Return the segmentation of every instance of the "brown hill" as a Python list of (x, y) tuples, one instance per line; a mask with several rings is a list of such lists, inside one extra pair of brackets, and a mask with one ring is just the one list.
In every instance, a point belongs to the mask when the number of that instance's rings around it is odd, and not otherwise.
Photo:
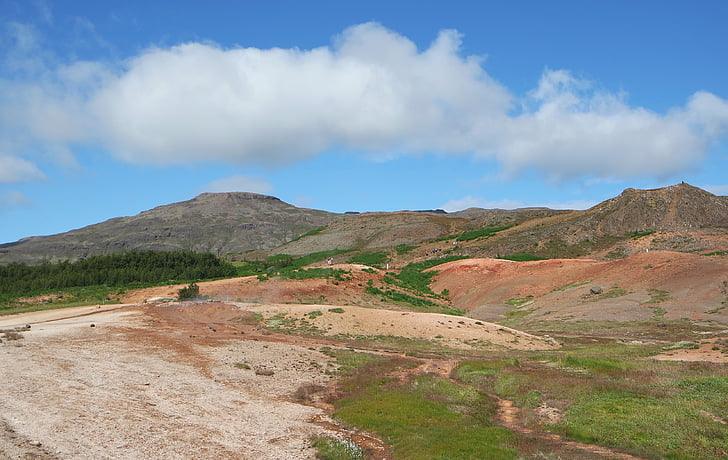
[(15, 243), (0, 245), (0, 263), (19, 262), (35, 263), (45, 259), (59, 260), (76, 260), (87, 256), (137, 250), (152, 250), (163, 251), (186, 250), (197, 252), (208, 252), (218, 255), (270, 248), (280, 245), (311, 230), (335, 220), (339, 215), (322, 211), (295, 207), (274, 197), (250, 193), (205, 193), (191, 200), (157, 207), (134, 216), (116, 218), (97, 224), (57, 235), (26, 238)]
[(694, 252), (718, 250), (726, 250), (728, 246), (728, 197), (714, 195), (701, 189), (683, 183), (674, 186), (651, 190), (627, 189), (617, 197), (603, 202), (587, 210), (571, 212), (533, 219), (495, 235), (491, 238), (462, 245), (464, 254), (477, 257), (493, 257), (525, 253), (547, 258), (563, 257), (568, 258), (590, 256), (594, 257), (619, 258), (648, 249)]
[(489, 321), (501, 321), (513, 316), (530, 320), (567, 321), (590, 320), (602, 321), (691, 320), (705, 323), (728, 324), (728, 256), (704, 256), (674, 252), (652, 251), (613, 261), (599, 261), (591, 259), (558, 259), (528, 262), (517, 262), (493, 259), (470, 259), (451, 262), (435, 267), (438, 273), (432, 287), (436, 293), (448, 289), (454, 307), (467, 310), (471, 317)]
[[(58, 235), (26, 238), (15, 243), (0, 245), (0, 264), (17, 261), (35, 263), (44, 260), (75, 260), (92, 255), (137, 250), (187, 250), (224, 255), (243, 254), (244, 259), (263, 258), (275, 254), (303, 255), (330, 250), (366, 251), (383, 250), (388, 252), (393, 263), (400, 265), (424, 258), (439, 257), (442, 251), (468, 257), (502, 257), (516, 254), (549, 258), (572, 258), (576, 257), (621, 258), (647, 249), (700, 252), (728, 250), (728, 197), (719, 197), (685, 183), (654, 190), (627, 189), (620, 195), (584, 211), (557, 211), (544, 208), (501, 210), (470, 209), (450, 214), (440, 211), (412, 211), (353, 214), (334, 214), (317, 210), (298, 208), (273, 197), (248, 193), (203, 194), (192, 200), (158, 207), (135, 216), (118, 218)], [(403, 255), (394, 249), (401, 245), (419, 249)], [(476, 234), (486, 228), (500, 228), (499, 232)]]

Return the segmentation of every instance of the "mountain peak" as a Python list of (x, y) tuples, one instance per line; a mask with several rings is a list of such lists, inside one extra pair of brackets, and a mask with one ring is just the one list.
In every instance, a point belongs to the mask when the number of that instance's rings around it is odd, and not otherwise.
[(628, 231), (639, 231), (647, 229), (658, 230), (658, 229), (673, 230), (706, 227), (728, 227), (728, 200), (686, 183), (681, 183), (666, 187), (646, 190), (630, 188), (625, 189), (621, 194), (592, 208), (600, 214), (600, 228), (613, 234), (618, 234)]
[(236, 200), (268, 200), (281, 201), (279, 198), (272, 196), (249, 192), (206, 192), (197, 196), (192, 200), (207, 201)]

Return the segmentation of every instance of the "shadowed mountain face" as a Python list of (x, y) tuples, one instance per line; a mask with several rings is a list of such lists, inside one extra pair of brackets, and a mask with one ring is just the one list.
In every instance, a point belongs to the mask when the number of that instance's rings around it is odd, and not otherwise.
[[(458, 255), (489, 256), (529, 253), (544, 257), (574, 257), (603, 255), (616, 249), (627, 255), (630, 251), (620, 246), (634, 239), (636, 234), (658, 234), (649, 241), (653, 248), (688, 251), (711, 249), (726, 250), (723, 245), (728, 239), (728, 197), (720, 197), (685, 183), (654, 190), (628, 189), (618, 196), (584, 211), (558, 211), (542, 208), (507, 210), (471, 209), (451, 214), (435, 211), (350, 214), (345, 215), (295, 207), (274, 197), (249, 193), (206, 193), (188, 201), (158, 207), (131, 217), (122, 217), (57, 235), (29, 238), (0, 246), (0, 263), (20, 262), (35, 263), (44, 260), (74, 260), (92, 255), (138, 250), (186, 250), (224, 255), (263, 250), (262, 255), (281, 253), (300, 255), (335, 249), (363, 250), (392, 248), (399, 245), (417, 245), (431, 250), (451, 243), (437, 243), (443, 238), (489, 227), (511, 227), (496, 234), (470, 240), (458, 246)], [(315, 229), (321, 230), (296, 240), (300, 236)]]

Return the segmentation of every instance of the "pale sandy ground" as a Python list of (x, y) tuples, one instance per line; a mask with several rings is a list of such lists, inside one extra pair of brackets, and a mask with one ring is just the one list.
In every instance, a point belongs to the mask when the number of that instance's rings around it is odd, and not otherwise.
[(341, 314), (327, 305), (175, 303), (115, 306), (96, 306), (47, 311), (0, 318), (0, 330), (20, 328), (23, 338), (0, 343), (0, 423), (0, 458), (123, 459), (168, 459), (181, 458), (212, 459), (306, 459), (315, 457), (310, 438), (325, 435), (342, 436), (341, 428), (330, 423), (323, 402), (316, 407), (298, 403), (293, 395), (303, 384), (333, 388), (330, 359), (319, 351), (322, 345), (337, 346), (330, 339), (308, 340), (293, 336), (267, 333), (253, 323), (236, 320), (257, 313), (267, 320), (276, 315), (300, 322), (303, 318), (330, 337), (338, 334), (403, 336), (423, 339), (458, 348), (501, 347), (520, 349), (547, 349), (559, 347), (555, 342), (473, 319), (436, 314), (390, 311), (344, 306)]
[[(328, 384), (331, 378), (323, 373), (329, 359), (319, 352), (297, 345), (256, 341), (227, 341), (221, 346), (191, 346), (185, 350), (136, 334), (138, 329), (146, 327), (147, 318), (136, 309), (119, 309), (88, 315), (89, 308), (38, 313), (0, 320), (0, 330), (16, 324), (34, 323), (21, 340), (4, 340), (0, 347), (0, 420), (0, 458), (125, 459), (226, 458), (285, 459), (314, 458), (314, 451), (308, 446), (310, 437), (327, 434), (325, 428), (310, 421), (316, 417), (326, 417), (322, 410), (289, 401), (290, 395), (302, 384)], [(263, 367), (274, 372), (272, 376), (255, 375), (254, 369)], [(251, 370), (235, 368), (238, 361), (251, 365)], [(66, 318), (52, 322), (58, 315)], [(44, 316), (52, 320), (43, 323)]]

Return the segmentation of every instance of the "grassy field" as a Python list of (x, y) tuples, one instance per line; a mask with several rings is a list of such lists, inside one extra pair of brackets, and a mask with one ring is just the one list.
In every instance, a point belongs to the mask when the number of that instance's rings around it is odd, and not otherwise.
[[(607, 341), (592, 344), (577, 340), (557, 352), (484, 353), (478, 357), (463, 357), (449, 376), (411, 372), (420, 362), (417, 358), (369, 356), (364, 352), (350, 350), (332, 356), (341, 364), (341, 398), (335, 402), (335, 417), (345, 424), (374, 433), (393, 447), (396, 459), (517, 459), (521, 458), (574, 459), (605, 458), (593, 452), (569, 446), (563, 441), (570, 440), (649, 458), (662, 459), (722, 459), (728, 456), (728, 368), (724, 365), (704, 363), (661, 362), (648, 358), (662, 348)], [(538, 433), (560, 435), (559, 441), (547, 436), (526, 435), (501, 427), (496, 413), (498, 398), (511, 400), (517, 408), (517, 424)], [(540, 416), (546, 409), (559, 416), (555, 419)]]

